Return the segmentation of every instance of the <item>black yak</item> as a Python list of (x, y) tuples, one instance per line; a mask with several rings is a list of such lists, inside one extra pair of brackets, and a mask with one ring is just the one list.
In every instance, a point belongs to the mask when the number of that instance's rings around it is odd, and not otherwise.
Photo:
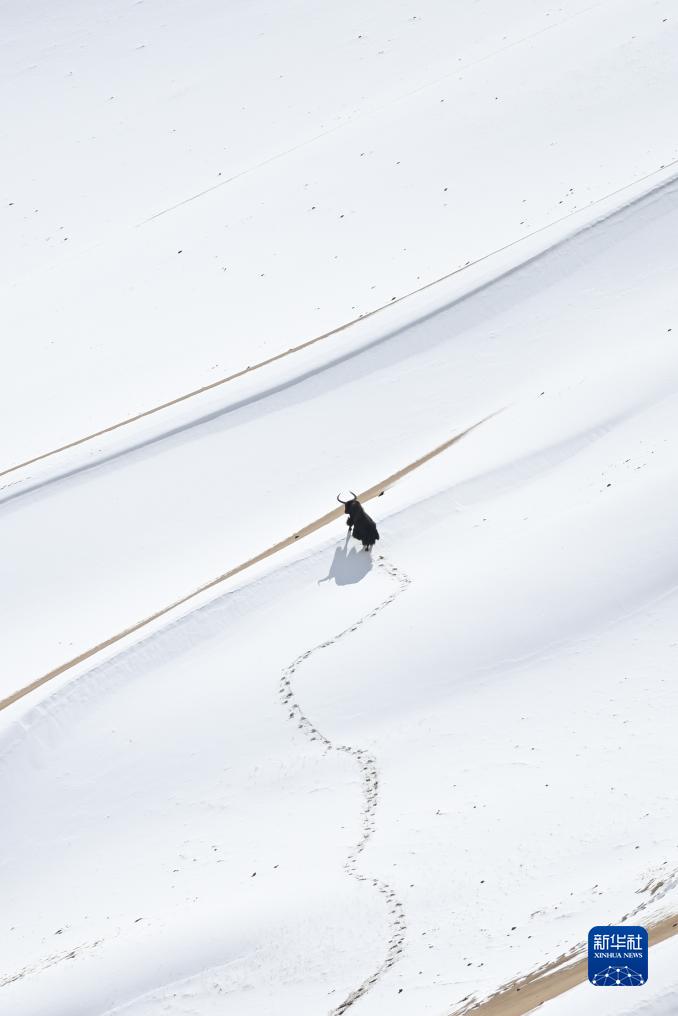
[(348, 516), (347, 523), (350, 533), (363, 544), (363, 549), (369, 551), (379, 538), (377, 527), (372, 518), (367, 514), (354, 493), (351, 491), (352, 498), (344, 502), (338, 495), (337, 499), (345, 508), (345, 512)]

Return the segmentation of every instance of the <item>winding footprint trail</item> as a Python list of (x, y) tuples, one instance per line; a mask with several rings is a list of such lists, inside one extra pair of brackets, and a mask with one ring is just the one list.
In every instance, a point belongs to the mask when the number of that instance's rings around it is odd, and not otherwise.
[(384, 959), (377, 969), (371, 974), (336, 1007), (328, 1016), (341, 1016), (373, 987), (395, 963), (402, 952), (405, 938), (406, 924), (403, 905), (390, 885), (378, 878), (365, 875), (359, 871), (358, 862), (375, 829), (379, 789), (379, 775), (376, 759), (364, 749), (348, 745), (334, 743), (315, 726), (300, 706), (293, 687), (293, 676), (301, 665), (313, 655), (336, 644), (357, 630), (381, 612), (406, 590), (411, 581), (409, 577), (380, 555), (376, 565), (394, 580), (397, 586), (390, 595), (365, 615), (336, 635), (302, 653), (282, 671), (279, 688), (280, 697), (289, 717), (310, 741), (318, 742), (325, 750), (343, 753), (352, 757), (358, 766), (362, 783), (363, 801), (360, 839), (344, 864), (346, 872), (355, 879), (368, 882), (385, 898), (390, 915), (391, 931)]

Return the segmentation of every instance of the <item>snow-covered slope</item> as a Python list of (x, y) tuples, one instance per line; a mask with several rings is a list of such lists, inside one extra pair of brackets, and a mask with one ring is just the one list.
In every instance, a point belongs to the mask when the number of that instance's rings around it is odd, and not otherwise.
[[(506, 410), (440, 468), (444, 485), (470, 479), (484, 468), (512, 470), (520, 460), (529, 474), (549, 452), (565, 459), (624, 414), (636, 415), (676, 390), (675, 343), (671, 327), (678, 254), (672, 241), (678, 229), (678, 188), (670, 184), (598, 227), (459, 300), (441, 286), (422, 296), (410, 323), (402, 321), (409, 305), (355, 329), (344, 343), (317, 346), (231, 384), (196, 418), (175, 422), (167, 436), (134, 432), (102, 444), (101, 452), (74, 450), (91, 470), (59, 457), (9, 478), (4, 508), (5, 566), (15, 579), (5, 614), (9, 629), (1, 650), (7, 692), (70, 658), (215, 575), (246, 560), (325, 512), (338, 487), (367, 488), (492, 411)], [(41, 619), (39, 640), (30, 638), (36, 612)]]
[(465, 3), (349, 0), (334, 11), (309, 0), (279, 3), (158, 0), (99, 0), (4, 0), (0, 103), (3, 140), (0, 332), (11, 339), (13, 372), (2, 372), (1, 400), (12, 426), (2, 428), (0, 464), (12, 464), (252, 363), (362, 314), (594, 201), (678, 158), (673, 97), (678, 87), (675, 16), (670, 0), (656, 2), (571, 0), (553, 7), (534, 1)]
[[(518, 5), (350, 5), (332, 12), (313, 4), (109, 3), (10, 3), (0, 9), (8, 27), (1, 93), (18, 123), (6, 169), (2, 322), (6, 353), (0, 521), (3, 545), (0, 700), (66, 664), (61, 673), (0, 711), (2, 1010), (20, 1016), (384, 1013), (455, 1013), (578, 946), (592, 925), (623, 919), (650, 924), (678, 909), (675, 730), (678, 599), (678, 290), (674, 27), (668, 4)], [(337, 489), (365, 490), (404, 470), (369, 506), (382, 535), (371, 557), (346, 544), (343, 520), (336, 519), (117, 640), (117, 635), (298, 532), (333, 508)], [(19, 469), (17, 464), (308, 339), (460, 267), (463, 271), (328, 338), (151, 416)], [(650, 983), (604, 1004), (663, 1016), (678, 991), (672, 939), (652, 950)], [(555, 1016), (601, 1004), (600, 991), (586, 984), (544, 1005)], [(409, 472), (420, 457), (483, 419), (451, 448)]]

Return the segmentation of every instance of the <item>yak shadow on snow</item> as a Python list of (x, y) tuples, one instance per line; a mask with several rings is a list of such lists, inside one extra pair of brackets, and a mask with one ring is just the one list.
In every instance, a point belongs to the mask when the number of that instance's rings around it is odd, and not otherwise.
[(335, 549), (329, 572), (323, 579), (319, 580), (318, 584), (333, 580), (339, 586), (358, 583), (372, 570), (373, 563), (371, 554), (353, 546), (348, 550), (349, 539), (348, 535), (343, 545), (338, 545)]

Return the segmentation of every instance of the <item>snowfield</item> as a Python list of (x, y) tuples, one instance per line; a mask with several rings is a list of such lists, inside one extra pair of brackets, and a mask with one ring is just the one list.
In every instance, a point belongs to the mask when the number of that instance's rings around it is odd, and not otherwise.
[[(672, 1016), (678, 1008), (678, 762), (675, 727), (678, 704), (678, 135), (675, 118), (678, 24), (669, 1), (542, 4), (350, 3), (334, 9), (300, 0), (280, 4), (109, 0), (4, 0), (0, 100), (3, 105), (2, 232), (0, 506), (3, 638), (0, 642), (0, 1011), (17, 1016), (342, 1016), (521, 1016), (541, 1003), (544, 1016)], [(632, 990), (602, 991), (586, 982), (584, 942), (592, 925), (625, 922), (650, 927), (650, 981)], [(370, 556), (349, 540), (334, 496), (363, 491), (382, 536)]]

